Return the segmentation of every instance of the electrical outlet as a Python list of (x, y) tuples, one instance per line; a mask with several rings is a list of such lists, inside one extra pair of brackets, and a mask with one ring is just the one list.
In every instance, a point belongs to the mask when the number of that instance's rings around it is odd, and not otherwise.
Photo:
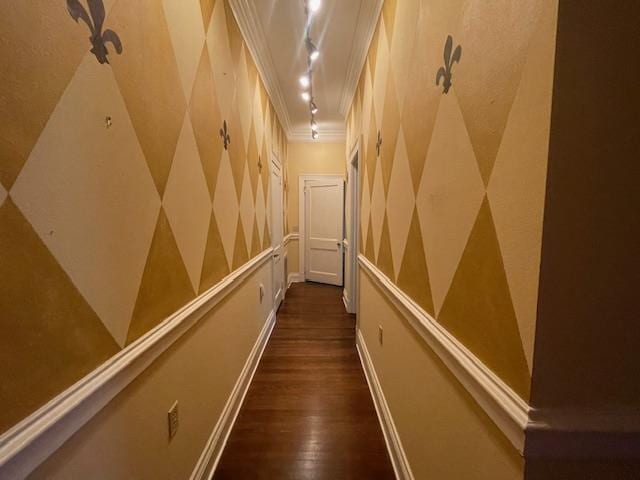
[(178, 401), (175, 401), (168, 412), (168, 415), (169, 439), (171, 439), (176, 435), (179, 425), (179, 420)]
[(378, 336), (379, 344), (382, 345), (383, 345), (383, 329), (382, 325), (379, 325), (378, 328)]

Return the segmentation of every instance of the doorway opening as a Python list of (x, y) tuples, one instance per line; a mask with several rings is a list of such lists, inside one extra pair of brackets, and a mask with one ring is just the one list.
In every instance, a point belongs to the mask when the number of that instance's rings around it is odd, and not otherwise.
[(344, 178), (336, 175), (300, 175), (299, 180), (299, 203), (300, 247), (300, 269), (306, 281), (310, 281), (340, 286), (344, 284)]

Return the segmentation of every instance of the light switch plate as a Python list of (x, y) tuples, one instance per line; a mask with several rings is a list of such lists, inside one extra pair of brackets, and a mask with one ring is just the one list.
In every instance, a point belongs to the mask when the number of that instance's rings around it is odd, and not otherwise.
[(169, 439), (171, 439), (176, 435), (179, 425), (179, 418), (178, 401), (175, 401), (168, 412)]

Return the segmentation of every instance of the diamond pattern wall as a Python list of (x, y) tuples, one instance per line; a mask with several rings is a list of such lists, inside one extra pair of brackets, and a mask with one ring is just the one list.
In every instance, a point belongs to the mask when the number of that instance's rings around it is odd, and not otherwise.
[[(0, 73), (0, 106), (9, 120), (0, 125), (0, 245), (5, 253), (0, 261), (0, 304), (6, 314), (0, 324), (0, 375), (7, 380), (0, 391), (5, 408), (0, 416), (0, 434), (130, 343), (137, 340), (177, 310), (269, 246), (269, 156), (272, 150), (286, 164), (286, 139), (226, 0), (105, 1), (105, 27), (113, 30), (123, 43), (120, 53), (108, 42), (104, 64), (92, 52), (87, 25), (70, 17), (64, 2), (35, 1), (0, 5), (0, 23), (9, 63)], [(226, 150), (219, 132), (226, 120), (231, 143)], [(17, 28), (37, 21), (38, 29)], [(40, 355), (24, 355), (36, 347)]]
[[(409, 1), (386, 1), (346, 121), (348, 146), (360, 136), (363, 149), (361, 219), (361, 252), (524, 398), (528, 399), (534, 337), (550, 121), (556, 15), (541, 15), (549, 0), (484, 2), (459, 0)], [(439, 67), (451, 74), (449, 88), (435, 82)], [(448, 64), (454, 48), (461, 46), (460, 60)], [(452, 36), (452, 51), (448, 54), (444, 47), (448, 36)]]

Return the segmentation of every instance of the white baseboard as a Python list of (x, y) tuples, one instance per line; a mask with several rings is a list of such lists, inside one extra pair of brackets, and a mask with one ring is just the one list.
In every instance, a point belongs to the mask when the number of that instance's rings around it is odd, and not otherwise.
[(276, 314), (272, 310), (251, 352), (214, 428), (189, 480), (210, 480), (219, 462), (248, 390), (272, 331), (275, 325)]
[(205, 315), (255, 271), (272, 258), (272, 249), (269, 248), (226, 277), (147, 333), (115, 355), (102, 365), (80, 380), (25, 419), (0, 436), (0, 480), (21, 480), (28, 476), (31, 472), (92, 418), (156, 359), (172, 345)]
[(291, 273), (288, 275), (287, 284), (287, 290), (291, 285), (293, 283), (300, 283), (305, 281), (303, 276), (302, 274), (298, 272), (293, 272), (295, 273)]
[(370, 391), (373, 398), (375, 407), (382, 430), (397, 480), (413, 480), (414, 478), (400, 438), (396, 428), (389, 408), (362, 335), (359, 329), (357, 333), (356, 345)]

